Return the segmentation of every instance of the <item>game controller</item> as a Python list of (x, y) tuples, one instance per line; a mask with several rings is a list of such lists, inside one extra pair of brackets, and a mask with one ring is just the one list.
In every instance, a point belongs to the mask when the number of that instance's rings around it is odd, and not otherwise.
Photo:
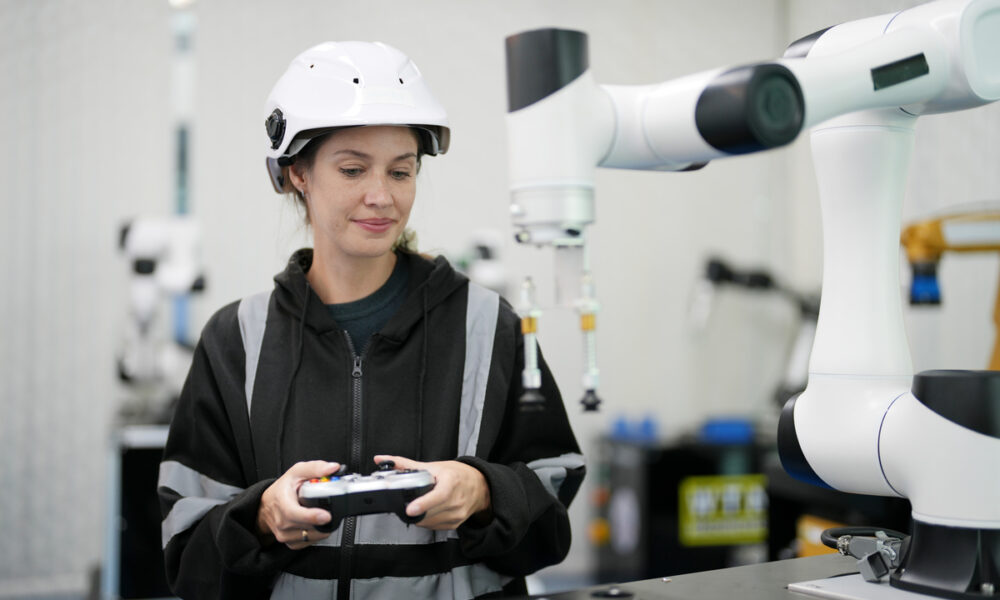
[(433, 476), (426, 470), (395, 470), (392, 461), (385, 461), (379, 465), (379, 470), (368, 476), (350, 474), (312, 479), (303, 483), (299, 490), (299, 501), (302, 506), (326, 509), (331, 514), (331, 520), (326, 524), (314, 526), (320, 532), (331, 532), (337, 528), (344, 517), (380, 513), (395, 513), (404, 523), (411, 524), (421, 521), (425, 515), (409, 516), (404, 512), (408, 503), (432, 490), (435, 484)]

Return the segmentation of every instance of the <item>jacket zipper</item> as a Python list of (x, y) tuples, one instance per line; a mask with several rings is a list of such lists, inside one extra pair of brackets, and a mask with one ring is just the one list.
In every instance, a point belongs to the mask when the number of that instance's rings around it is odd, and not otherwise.
[[(357, 355), (350, 335), (344, 330), (345, 337), (353, 359), (352, 378), (352, 413), (351, 436), (351, 454), (349, 464), (350, 472), (360, 472), (362, 440), (362, 357)], [(357, 517), (351, 516), (344, 519), (341, 541), (341, 556), (337, 599), (342, 600), (350, 599), (351, 576)]]

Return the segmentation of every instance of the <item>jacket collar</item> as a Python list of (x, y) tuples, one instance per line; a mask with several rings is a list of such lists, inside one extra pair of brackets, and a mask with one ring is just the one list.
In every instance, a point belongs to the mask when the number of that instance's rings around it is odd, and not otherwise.
[[(406, 252), (397, 252), (398, 259), (409, 261), (409, 282), (406, 300), (397, 313), (393, 316), (380, 333), (384, 337), (398, 341), (404, 340), (425, 315), (425, 311), (431, 310), (467, 283), (467, 278), (454, 270), (445, 258), (441, 256), (431, 259), (422, 255)], [(305, 307), (305, 325), (320, 333), (340, 329), (321, 300), (308, 282), (306, 275), (312, 263), (313, 253), (312, 248), (304, 248), (293, 253), (283, 271), (274, 277), (276, 297), (279, 307), (300, 318)]]

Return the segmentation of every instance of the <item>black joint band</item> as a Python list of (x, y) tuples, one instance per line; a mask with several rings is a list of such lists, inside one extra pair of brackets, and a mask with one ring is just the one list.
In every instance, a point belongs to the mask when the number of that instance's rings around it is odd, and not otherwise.
[(770, 63), (735, 68), (723, 73), (704, 89), (696, 105), (695, 118), (698, 131), (706, 142), (717, 149), (730, 154), (743, 154), (785, 145), (794, 140), (803, 126), (805, 109), (802, 91), (795, 76), (784, 66)]
[(922, 372), (914, 376), (911, 391), (915, 398), (928, 408), (944, 418), (956, 424), (986, 436), (1000, 439), (1000, 371), (948, 370), (932, 370)]
[(779, 419), (778, 432), (778, 447), (780, 460), (786, 472), (794, 478), (804, 482), (823, 487), (832, 489), (830, 485), (823, 481), (813, 469), (805, 457), (798, 439), (794, 423), (794, 410), (798, 395), (789, 400), (783, 408)]
[(546, 28), (516, 34), (506, 38), (508, 112), (513, 112), (530, 105), (561, 89), (584, 73), (589, 66), (587, 35), (579, 31), (551, 28)]

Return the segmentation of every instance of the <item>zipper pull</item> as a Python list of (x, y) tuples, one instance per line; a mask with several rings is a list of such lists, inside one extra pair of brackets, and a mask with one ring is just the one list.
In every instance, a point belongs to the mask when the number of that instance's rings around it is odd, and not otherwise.
[(352, 374), (352, 377), (356, 378), (360, 378), (362, 374), (361, 365), (362, 360), (360, 356), (354, 356), (354, 362)]

